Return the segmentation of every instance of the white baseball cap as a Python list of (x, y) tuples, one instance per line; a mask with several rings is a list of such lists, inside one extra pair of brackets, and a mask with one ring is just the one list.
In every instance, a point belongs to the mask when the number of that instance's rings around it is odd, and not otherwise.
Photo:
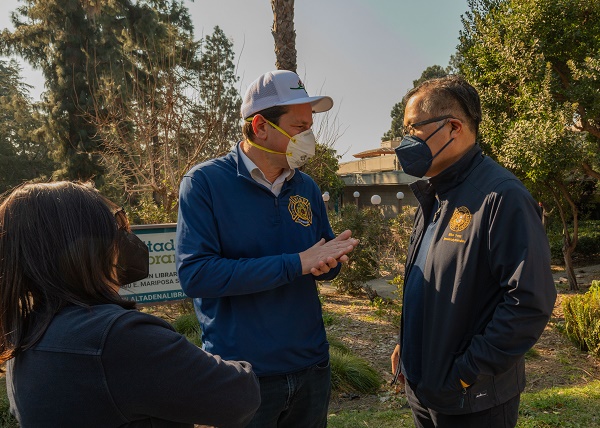
[(251, 83), (246, 92), (241, 107), (241, 117), (245, 119), (260, 111), (276, 106), (292, 105), (310, 103), (314, 113), (325, 112), (333, 107), (333, 99), (327, 96), (317, 96), (309, 97), (301, 80), (296, 73), (286, 70), (277, 70), (275, 71), (267, 72)]

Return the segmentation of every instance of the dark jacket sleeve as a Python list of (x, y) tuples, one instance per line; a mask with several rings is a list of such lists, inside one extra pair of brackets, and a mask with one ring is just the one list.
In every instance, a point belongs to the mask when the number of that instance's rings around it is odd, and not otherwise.
[(538, 340), (551, 316), (556, 298), (556, 292), (550, 266), (550, 252), (547, 238), (540, 219), (538, 206), (523, 186), (508, 186), (490, 195), (487, 208), (489, 212), (488, 253), (488, 263), (493, 276), (503, 290), (502, 299), (496, 308), (491, 319), (481, 334), (475, 335), (465, 353), (457, 359), (456, 364), (461, 379), (470, 384), (475, 382), (478, 375), (496, 375), (504, 372), (516, 363)]
[(102, 356), (102, 362), (109, 391), (118, 408), (127, 420), (140, 420), (145, 415), (158, 419), (223, 427), (243, 427), (249, 422), (260, 404), (260, 391), (258, 382), (249, 363), (243, 362), (225, 361), (218, 357), (205, 352), (174, 331), (166, 322), (150, 315), (132, 311), (118, 318), (107, 334)]

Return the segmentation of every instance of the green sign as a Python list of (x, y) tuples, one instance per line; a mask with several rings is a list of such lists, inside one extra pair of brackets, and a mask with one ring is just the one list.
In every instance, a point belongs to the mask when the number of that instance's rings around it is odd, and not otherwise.
[(165, 224), (132, 226), (132, 230), (149, 248), (149, 276), (142, 280), (123, 286), (120, 290), (120, 295), (124, 298), (135, 301), (141, 304), (147, 304), (178, 300), (186, 298), (180, 286), (175, 265), (175, 245), (176, 223)]

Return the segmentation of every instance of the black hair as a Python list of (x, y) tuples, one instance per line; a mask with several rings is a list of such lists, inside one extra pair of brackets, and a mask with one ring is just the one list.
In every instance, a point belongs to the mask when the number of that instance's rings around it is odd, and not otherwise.
[(482, 116), (480, 98), (476, 89), (467, 82), (462, 76), (456, 75), (450, 75), (444, 77), (427, 80), (411, 90), (404, 96), (403, 101), (405, 106), (411, 98), (417, 95), (424, 95), (419, 102), (417, 107), (423, 112), (436, 116), (451, 115), (464, 121), (471, 130), (477, 135)]
[(31, 347), (40, 339), (56, 313), (69, 304), (84, 306), (106, 303), (116, 304), (126, 308), (134, 308), (136, 303), (121, 298), (117, 292), (118, 280), (115, 267), (119, 229), (130, 229), (127, 221), (115, 205), (90, 186), (79, 183), (66, 182), (26, 184), (15, 189), (0, 205), (0, 303), (2, 310), (0, 316), (0, 363)]

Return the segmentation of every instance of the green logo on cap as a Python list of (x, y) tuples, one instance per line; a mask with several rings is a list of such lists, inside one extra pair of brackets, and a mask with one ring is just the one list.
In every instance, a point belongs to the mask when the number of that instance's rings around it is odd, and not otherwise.
[(302, 82), (301, 81), (300, 79), (298, 82), (298, 87), (294, 88), (290, 88), (290, 89), (295, 90), (305, 90), (305, 88)]

